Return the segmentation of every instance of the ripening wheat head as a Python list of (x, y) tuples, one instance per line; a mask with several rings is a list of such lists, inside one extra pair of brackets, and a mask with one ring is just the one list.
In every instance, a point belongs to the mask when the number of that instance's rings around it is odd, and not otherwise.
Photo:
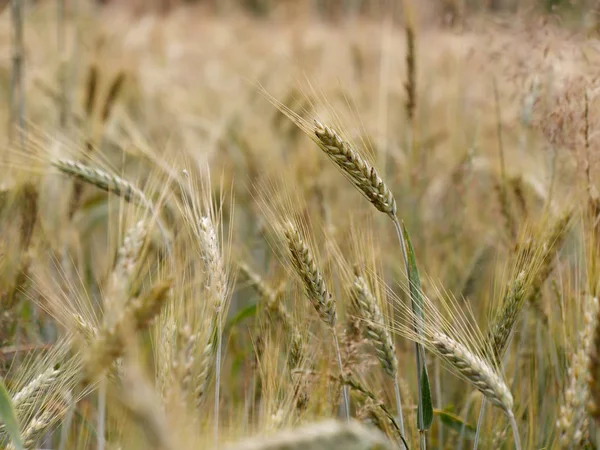
[(530, 298), (532, 302), (537, 301), (537, 296), (551, 269), (551, 265), (558, 250), (557, 246), (561, 243), (568, 228), (568, 222), (571, 216), (569, 212), (558, 216), (544, 217), (536, 224), (525, 229), (518, 240), (514, 259), (510, 261), (512, 265), (504, 287), (500, 289), (501, 294), (497, 298), (491, 316), (487, 334), (487, 339), (490, 345), (485, 350), (490, 350), (496, 361), (500, 361), (505, 351), (525, 303)]
[(340, 128), (316, 118), (310, 122), (280, 102), (268, 93), (264, 92), (271, 103), (293, 122), (308, 136), (312, 139), (329, 159), (336, 165), (339, 170), (366, 199), (381, 212), (388, 214), (392, 218), (396, 218), (397, 206), (396, 201), (390, 188), (381, 177), (371, 160), (368, 150), (364, 144), (355, 144), (343, 136)]
[[(490, 343), (485, 338), (480, 330), (468, 305), (461, 305), (448, 294), (439, 289), (435, 289), (435, 300), (422, 293), (423, 299), (423, 317), (420, 311), (415, 311), (401, 300), (392, 296), (398, 320), (393, 324), (394, 331), (411, 340), (422, 343), (428, 350), (440, 357), (449, 369), (477, 389), (493, 404), (499, 407), (510, 417), (512, 417), (513, 397), (506, 383), (500, 366), (487, 356)], [(413, 322), (423, 330), (422, 334), (417, 333), (413, 328)]]
[[(9, 391), (15, 410), (16, 416), (20, 423), (24, 442), (29, 446), (33, 446), (43, 435), (51, 427), (62, 419), (70, 407), (75, 404), (90, 391), (90, 387), (81, 388), (82, 370), (81, 360), (78, 354), (72, 354), (73, 337), (67, 334), (52, 345), (50, 350), (29, 356), (15, 368), (15, 373), (9, 372), (8, 378), (14, 380), (10, 387)], [(6, 437), (4, 425), (0, 425), (0, 441)]]

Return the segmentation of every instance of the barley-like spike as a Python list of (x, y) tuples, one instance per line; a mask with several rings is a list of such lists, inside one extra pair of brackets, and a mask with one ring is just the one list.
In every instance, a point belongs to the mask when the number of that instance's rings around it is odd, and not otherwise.
[(395, 218), (397, 209), (395, 198), (374, 167), (373, 167), (351, 147), (349, 143), (345, 141), (333, 130), (316, 119), (314, 122), (315, 126), (314, 132), (319, 142), (322, 149), (326, 154), (342, 171), (354, 185), (378, 210)]
[(60, 370), (51, 367), (38, 375), (13, 396), (12, 401), (15, 409), (23, 409), (32, 404), (35, 400), (35, 396), (39, 394), (39, 392), (51, 387), (57, 377), (60, 373)]
[(51, 164), (64, 173), (70, 175), (85, 182), (93, 185), (105, 191), (112, 192), (130, 202), (136, 202), (147, 208), (151, 209), (151, 205), (144, 193), (129, 182), (120, 177), (97, 168), (93, 168), (72, 160), (58, 159)]
[(313, 305), (322, 320), (331, 327), (335, 326), (337, 318), (335, 303), (325, 284), (324, 278), (318, 268), (310, 250), (302, 238), (294, 225), (288, 221), (284, 230), (293, 266), (302, 281), (307, 296)]
[(198, 236), (200, 240), (200, 247), (202, 251), (202, 258), (205, 264), (208, 277), (207, 289), (208, 289), (212, 298), (214, 308), (217, 312), (221, 311), (226, 295), (226, 273), (219, 247), (216, 232), (211, 219), (205, 216), (200, 219)]
[(139, 298), (133, 299), (122, 312), (120, 317), (111, 324), (101, 329), (88, 346), (85, 357), (88, 381), (100, 376), (116, 359), (122, 356), (124, 349), (123, 337), (128, 325), (136, 331), (146, 328), (158, 313), (170, 297), (171, 281), (159, 282), (148, 292)]
[(370, 341), (375, 349), (377, 357), (386, 373), (392, 378), (396, 377), (398, 369), (398, 363), (395, 351), (395, 346), (390, 334), (385, 325), (383, 317), (375, 299), (365, 281), (361, 276), (357, 276), (351, 288), (351, 297), (354, 304), (364, 320), (363, 324), (365, 337)]
[(353, 374), (350, 373), (345, 375), (341, 378), (341, 382), (345, 385), (349, 386), (352, 390), (373, 401), (377, 406), (385, 415), (394, 427), (401, 439), (405, 439), (403, 428), (398, 423), (392, 412), (387, 408), (386, 404), (379, 399), (376, 394), (371, 391), (358, 380)]
[(205, 344), (199, 361), (200, 371), (197, 376), (198, 380), (194, 392), (197, 407), (200, 407), (205, 397), (214, 367), (215, 363), (216, 347), (215, 349), (216, 341), (216, 330), (213, 325), (209, 333), (209, 337)]
[(589, 377), (590, 356), (594, 338), (594, 332), (597, 325), (599, 306), (598, 298), (589, 297), (584, 307), (584, 327), (579, 336), (578, 347), (572, 357), (570, 366), (568, 370), (568, 383), (564, 395), (564, 403), (560, 408), (560, 412), (557, 423), (560, 447), (566, 449), (573, 448), (583, 448), (588, 439), (589, 420), (588, 407), (590, 402)]
[(513, 398), (511, 393), (506, 384), (489, 363), (479, 356), (475, 354), (465, 346), (441, 332), (432, 332), (431, 342), (434, 349), (461, 375), (470, 383), (480, 391), (490, 402), (504, 410), (509, 416), (512, 414)]
[[(239, 269), (250, 282), (256, 292), (266, 304), (268, 311), (275, 315), (276, 320), (280, 321), (282, 326), (291, 334), (294, 340), (296, 334), (300, 334), (293, 320), (292, 316), (281, 300), (280, 295), (280, 291), (274, 289), (244, 262), (239, 263)], [(292, 342), (293, 347), (298, 342)]]
[(496, 361), (500, 361), (504, 352), (515, 323), (521, 310), (526, 294), (526, 277), (525, 273), (521, 272), (512, 283), (512, 285), (503, 302), (501, 310), (497, 314), (488, 334), (488, 341), (493, 352), (492, 356)]

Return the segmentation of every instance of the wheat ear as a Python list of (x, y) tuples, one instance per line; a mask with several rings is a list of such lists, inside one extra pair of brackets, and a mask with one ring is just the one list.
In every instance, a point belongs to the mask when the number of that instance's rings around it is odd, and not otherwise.
[[(219, 430), (220, 375), (221, 369), (222, 347), (222, 332), (223, 310), (226, 299), (226, 291), (227, 287), (225, 266), (221, 254), (215, 228), (213, 222), (210, 217), (205, 216), (200, 219), (198, 236), (200, 240), (200, 244), (202, 251), (202, 255), (208, 274), (208, 288), (214, 310), (214, 324), (216, 335), (215, 349), (210, 341), (204, 351), (203, 356), (209, 356), (209, 354), (214, 352), (215, 360), (215, 387), (214, 420), (214, 432), (215, 446), (218, 442)], [(207, 364), (204, 364), (204, 368), (211, 367)], [(209, 379), (206, 373), (204, 380)]]
[(291, 335), (290, 349), (288, 355), (289, 366), (293, 369), (297, 368), (302, 358), (303, 348), (303, 340), (299, 329), (289, 312), (281, 300), (280, 295), (280, 290), (273, 289), (264, 279), (245, 263), (241, 262), (238, 267), (242, 273), (250, 282), (256, 292), (266, 304), (268, 310), (276, 315), (276, 319), (280, 321), (282, 326)]
[(391, 442), (380, 432), (355, 421), (346, 424), (332, 420), (306, 425), (295, 430), (285, 431), (269, 437), (261, 437), (246, 440), (244, 443), (227, 447), (227, 450), (299, 450), (303, 449), (356, 450), (389, 450), (393, 448)]
[(371, 391), (355, 376), (350, 372), (340, 379), (343, 384), (349, 386), (354, 391), (358, 393), (365, 398), (370, 400), (377, 406), (390, 422), (399, 436), (405, 447), (408, 448), (404, 433), (393, 414), (388, 408), (384, 402), (380, 401), (376, 394)]
[(110, 318), (114, 317), (114, 312), (121, 310), (129, 299), (130, 290), (136, 274), (137, 265), (144, 242), (147, 234), (147, 230), (144, 221), (139, 221), (132, 227), (126, 233), (121, 246), (118, 251), (116, 263), (110, 276), (104, 300), (105, 322), (110, 322)]
[(375, 168), (372, 166), (353, 149), (349, 143), (344, 140), (333, 130), (316, 119), (313, 124), (315, 124), (314, 132), (322, 149), (326, 154), (342, 171), (357, 189), (380, 211), (392, 216), (396, 216), (396, 202), (392, 193), (379, 175)]
[(362, 317), (365, 337), (370, 341), (375, 349), (377, 357), (386, 373), (394, 380), (396, 401), (396, 405), (398, 413), (400, 431), (404, 436), (404, 428), (401, 397), (398, 382), (398, 363), (396, 355), (394, 342), (387, 328), (382, 314), (375, 298), (363, 277), (357, 275), (350, 290), (351, 298), (355, 308)]
[[(600, 382), (599, 378), (600, 372), (600, 317), (596, 317), (593, 340), (589, 355), (589, 365), (588, 370), (589, 374), (588, 387), (590, 394), (590, 400), (588, 404), (588, 411), (590, 415), (596, 422), (596, 424), (600, 424)], [(598, 313), (600, 315), (600, 309)]]
[(599, 305), (598, 299), (594, 297), (589, 297), (584, 307), (584, 327), (579, 336), (579, 347), (572, 357), (571, 364), (568, 371), (569, 383), (565, 391), (564, 403), (561, 407), (557, 425), (561, 448), (583, 447), (588, 439), (589, 417), (587, 409), (590, 400), (589, 381), (589, 373), (590, 355), (594, 339), (594, 334), (598, 319)]
[(431, 344), (439, 355), (459, 374), (481, 392), (488, 401), (502, 409), (510, 420), (516, 448), (521, 449), (518, 430), (512, 409), (513, 405), (513, 397), (504, 380), (499, 376), (497, 371), (483, 358), (472, 352), (469, 348), (441, 332), (432, 332)]
[[(335, 328), (337, 319), (336, 307), (335, 302), (331, 295), (327, 289), (324, 278), (317, 265), (310, 249), (305, 242), (297, 229), (291, 221), (287, 221), (284, 228), (284, 233), (291, 258), (292, 265), (297, 275), (302, 281), (305, 293), (321, 319), (331, 330), (333, 336), (338, 365), (341, 375), (343, 376), (343, 367), (339, 342)], [(348, 391), (345, 385), (343, 388), (344, 406), (347, 421), (350, 417)]]
[(12, 397), (12, 401), (15, 409), (24, 409), (29, 407), (36, 401), (36, 397), (51, 387), (60, 373), (60, 370), (50, 367), (38, 375)]
[(451, 338), (446, 334), (439, 332), (433, 332), (431, 339), (432, 344), (440, 355), (461, 375), (475, 387), (493, 404), (499, 407), (508, 413), (512, 410), (513, 402), (512, 395), (503, 379), (499, 377), (496, 370), (484, 359), (474, 353), (464, 345)]
[(147, 209), (156, 219), (156, 223), (163, 238), (167, 253), (170, 257), (171, 252), (168, 234), (156, 212), (155, 207), (142, 191), (128, 181), (116, 175), (97, 168), (90, 167), (75, 161), (64, 159), (56, 159), (50, 163), (62, 172), (74, 178), (95, 186), (104, 191), (113, 193), (129, 202), (138, 204)]
[(122, 312), (121, 316), (114, 323), (103, 327), (88, 345), (89, 349), (85, 352), (85, 359), (87, 374), (87, 381), (90, 382), (103, 374), (106, 369), (118, 358), (122, 356), (124, 349), (124, 336), (129, 326), (134, 330), (141, 330), (147, 327), (170, 297), (171, 281), (167, 280), (156, 284), (150, 291), (138, 298), (131, 300)]

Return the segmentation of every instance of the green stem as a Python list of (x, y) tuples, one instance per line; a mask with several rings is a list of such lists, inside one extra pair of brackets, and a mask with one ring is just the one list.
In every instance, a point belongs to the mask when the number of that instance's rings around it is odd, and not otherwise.
[(510, 411), (511, 412), (507, 413), (513, 433), (514, 439), (515, 450), (521, 450), (520, 438), (519, 437), (518, 427), (513, 413)]
[(394, 386), (395, 392), (396, 404), (398, 415), (398, 423), (400, 430), (402, 436), (405, 436), (405, 432), (403, 418), (402, 405), (400, 392), (399, 388), (398, 375), (394, 379)]
[[(341, 377), (344, 378), (344, 374), (340, 348), (336, 331), (332, 329), (337, 359)], [(348, 387), (344, 384), (342, 387), (344, 405), (346, 420), (348, 423), (350, 420), (350, 416)]]
[(221, 311), (218, 312), (217, 339), (216, 357), (215, 378), (215, 392), (214, 415), (214, 449), (218, 448), (219, 440), (219, 420), (220, 386), (221, 371), (222, 345), (222, 317)]
[(474, 439), (473, 450), (477, 450), (478, 444), (480, 433), (481, 428), (486, 404), (486, 402), (485, 398), (482, 398), (480, 410), (475, 437)]

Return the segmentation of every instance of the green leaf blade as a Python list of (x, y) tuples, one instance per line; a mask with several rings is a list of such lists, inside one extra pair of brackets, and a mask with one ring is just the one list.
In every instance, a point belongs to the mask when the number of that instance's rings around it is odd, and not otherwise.
[(17, 450), (22, 450), (24, 449), (21, 437), (19, 424), (17, 420), (12, 401), (4, 384), (4, 380), (0, 377), (0, 421), (4, 423), (6, 431)]
[[(402, 224), (402, 231), (406, 245), (406, 249), (408, 262), (408, 278), (411, 306), (415, 319), (413, 326), (417, 334), (421, 337), (423, 336), (423, 327), (425, 319), (424, 306), (424, 299), (422, 295), (420, 277), (416, 261), (414, 249), (407, 230), (404, 224)], [(416, 342), (417, 374), (419, 378), (419, 385), (420, 389), (419, 396), (417, 422), (417, 426), (419, 430), (426, 430), (430, 428), (433, 420), (433, 409), (429, 379), (426, 366), (425, 351), (424, 346)]]

